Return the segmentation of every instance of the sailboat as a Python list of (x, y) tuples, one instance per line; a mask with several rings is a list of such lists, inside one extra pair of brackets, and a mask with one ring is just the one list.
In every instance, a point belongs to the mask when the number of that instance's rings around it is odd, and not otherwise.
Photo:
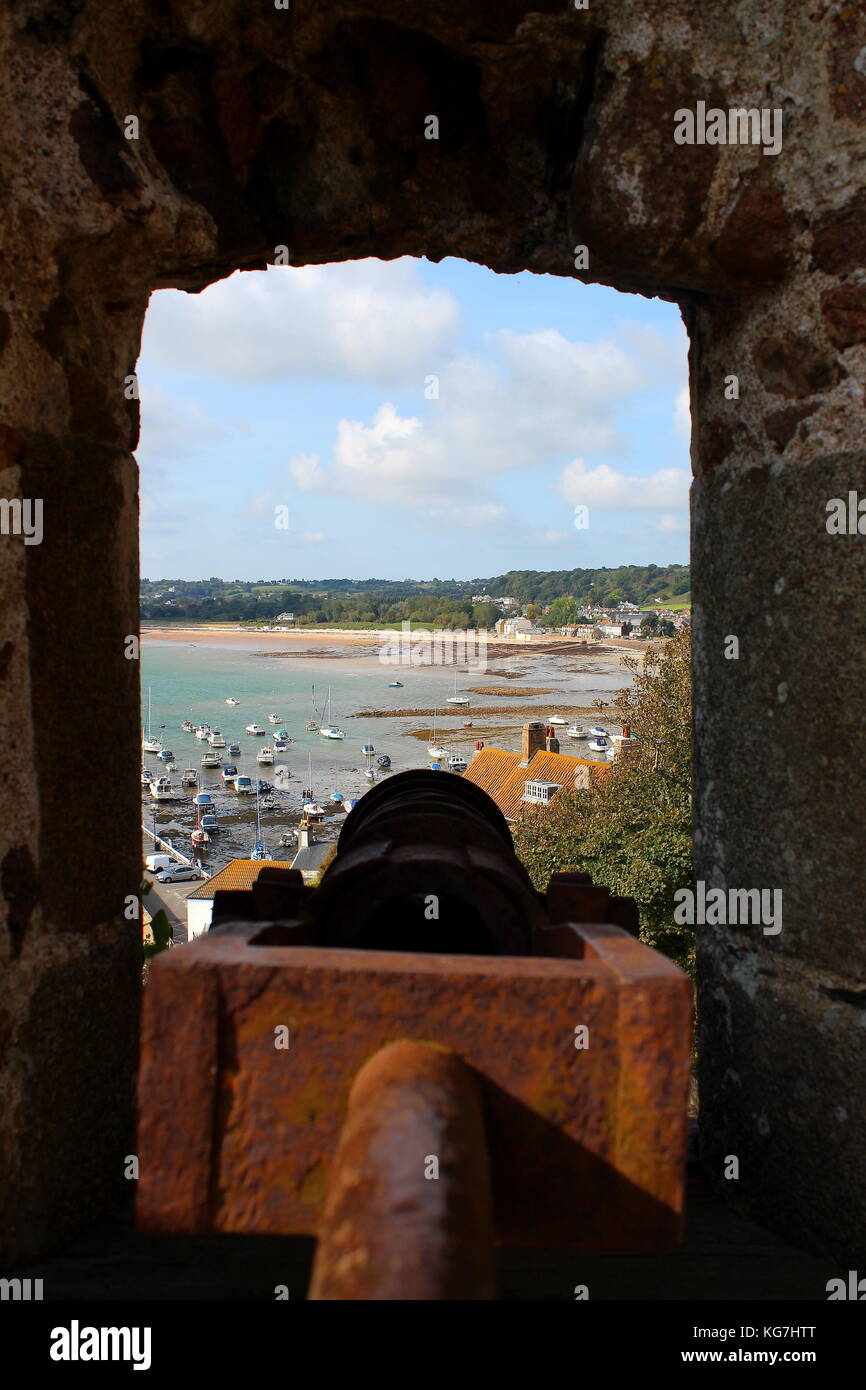
[(308, 755), (308, 785), (303, 794), (308, 800), (303, 800), (302, 807), (304, 815), (309, 821), (323, 819), (326, 809), (313, 800), (314, 795), (311, 762), (311, 755)]
[(447, 756), (447, 750), (440, 744), (436, 740), (436, 718), (438, 710), (434, 709), (432, 735), (432, 739), (427, 750), (430, 757), (437, 760)]
[(146, 734), (143, 729), (142, 746), (144, 753), (158, 753), (162, 750), (162, 745), (159, 739), (153, 737), (151, 729), (152, 715), (152, 696), (151, 687), (148, 690), (148, 705), (147, 728)]
[(454, 688), (454, 692), (452, 696), (447, 697), (447, 703), (457, 706), (468, 706), (470, 703), (468, 697), (458, 695), (457, 690), (457, 681), (458, 673), (457, 668), (455, 665)]
[[(317, 731), (319, 727), (318, 723), (314, 716), (307, 721), (305, 728), (309, 731)], [(313, 710), (315, 714), (315, 688), (314, 684), (311, 688), (311, 698)]]
[(329, 739), (342, 740), (345, 736), (344, 731), (331, 723), (331, 688), (329, 685), (326, 709), (327, 717), (319, 731), (320, 735)]
[(259, 799), (258, 787), (256, 789), (256, 843), (251, 855), (251, 859), (257, 861), (264, 860), (268, 857), (261, 838)]

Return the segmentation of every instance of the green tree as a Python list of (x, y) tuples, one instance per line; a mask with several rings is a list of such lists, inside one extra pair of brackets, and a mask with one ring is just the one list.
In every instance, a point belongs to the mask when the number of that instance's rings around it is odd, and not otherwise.
[(577, 623), (579, 619), (579, 605), (575, 599), (566, 597), (559, 597), (552, 601), (545, 619), (550, 627), (560, 627)]
[(534, 622), (542, 616), (542, 609), (537, 603), (529, 603), (526, 607), (526, 614), (527, 618)]
[(562, 791), (549, 808), (525, 807), (514, 830), (515, 847), (537, 888), (543, 890), (552, 872), (585, 871), (616, 894), (635, 897), (640, 909), (642, 938), (692, 973), (694, 966), (694, 929), (674, 923), (674, 892), (692, 883), (691, 714), (690, 639), (686, 631), (661, 648), (648, 647), (643, 664), (632, 657), (624, 663), (635, 674), (632, 689), (622, 691), (606, 712), (630, 728), (637, 742), (586, 790)]

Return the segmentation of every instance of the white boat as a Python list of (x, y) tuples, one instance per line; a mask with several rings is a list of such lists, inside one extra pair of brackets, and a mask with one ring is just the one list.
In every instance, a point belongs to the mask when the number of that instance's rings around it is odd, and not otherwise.
[(245, 732), (249, 735), (254, 736), (263, 736), (265, 732), (264, 728), (257, 723), (253, 722), (246, 726)]
[(149, 786), (153, 779), (153, 775), (150, 770), (145, 767), (141, 769), (141, 786)]
[(551, 725), (558, 726), (566, 726), (568, 721), (560, 715), (552, 715), (547, 718), (546, 722)]
[(196, 738), (202, 741), (207, 740), (211, 732), (210, 725), (204, 723), (203, 725), (197, 726), (194, 731)]
[(597, 737), (589, 741), (589, 750), (596, 752), (602, 752), (606, 753), (610, 749), (610, 745), (606, 737)]
[(220, 776), (221, 780), (224, 786), (230, 785), (235, 780), (238, 775), (238, 767), (234, 764), (227, 764), (221, 769)]
[(310, 820), (320, 820), (326, 815), (326, 809), (317, 803), (313, 802), (304, 802), (303, 808), (304, 815)]
[(256, 757), (257, 763), (264, 765), (274, 765), (274, 753), (272, 747), (266, 745), (260, 749)]
[(431, 736), (431, 743), (427, 746), (428, 755), (433, 759), (438, 760), (447, 757), (447, 750), (440, 744), (436, 740), (436, 718), (438, 711), (434, 709), (433, 724)]
[(211, 747), (216, 748), (226, 748), (226, 742), (219, 729), (212, 731), (208, 737), (208, 742)]
[(326, 738), (334, 740), (343, 740), (345, 737), (344, 731), (335, 725), (331, 723), (331, 689), (329, 685), (328, 691), (328, 695), (326, 707), (327, 717), (319, 731), (320, 735)]
[(318, 731), (319, 727), (319, 723), (315, 717), (315, 687), (314, 684), (311, 688), (311, 701), (313, 709), (313, 714), (306, 724), (305, 727), (307, 731)]
[(282, 716), (272, 713), (267, 716), (269, 722), (274, 725), (278, 725), (282, 723)]
[(566, 731), (567, 736), (573, 739), (583, 739), (587, 737), (585, 730), (580, 726), (575, 723), (570, 725), (569, 725)]
[(218, 768), (222, 760), (220, 754), (214, 751), (209, 751), (201, 758), (201, 767), (208, 769)]
[(362, 753), (366, 756), (370, 756), (374, 754), (375, 750), (374, 746), (370, 743), (365, 743), (362, 747)]
[(252, 795), (255, 789), (251, 778), (246, 775), (240, 774), (234, 780), (234, 786), (235, 790), (238, 795)]
[(182, 732), (189, 733), (193, 732), (194, 728), (192, 722), (188, 720), (184, 720), (181, 725), (180, 728)]
[(241, 703), (237, 698), (233, 697), (228, 697), (225, 701), (226, 704), (230, 706), (237, 706)]
[(153, 798), (158, 801), (162, 801), (172, 799), (173, 793), (172, 785), (170, 779), (166, 776), (161, 776), (150, 783), (150, 793)]
[(602, 726), (593, 726), (587, 730), (587, 736), (591, 738), (607, 738), (607, 730)]
[(456, 706), (468, 706), (470, 703), (468, 697), (458, 695), (457, 690), (457, 669), (455, 666), (454, 685), (454, 692), (452, 696), (447, 697), (447, 703)]
[(145, 753), (158, 753), (162, 750), (162, 745), (159, 739), (155, 738), (152, 734), (151, 726), (152, 716), (152, 697), (151, 688), (148, 689), (148, 704), (147, 727), (146, 731), (142, 729), (142, 748)]
[(197, 845), (208, 843), (210, 838), (206, 831), (202, 827), (198, 827), (192, 831), (191, 838), (192, 842)]
[(364, 771), (365, 777), (370, 781), (374, 781), (376, 776), (375, 769), (371, 767), (367, 767)]
[(461, 772), (466, 771), (467, 767), (466, 760), (460, 754), (450, 754), (447, 761), (449, 770), (456, 772)]
[(182, 774), (181, 783), (182, 786), (197, 786), (198, 782), (198, 775), (195, 769), (191, 767), (187, 767)]

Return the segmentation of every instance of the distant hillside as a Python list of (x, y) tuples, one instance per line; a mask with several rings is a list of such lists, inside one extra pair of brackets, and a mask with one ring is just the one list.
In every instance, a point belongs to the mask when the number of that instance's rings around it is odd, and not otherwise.
[(679, 599), (681, 603), (690, 594), (690, 567), (686, 565), (650, 566), (623, 566), (611, 569), (605, 568), (547, 571), (516, 570), (479, 582), (492, 597), (511, 596), (523, 603), (532, 602), (545, 604), (560, 596), (601, 605), (616, 604), (621, 601), (650, 606)]
[(547, 604), (560, 597), (602, 605), (630, 602), (651, 606), (688, 607), (690, 586), (690, 567), (649, 565), (545, 572), (516, 570), (490, 579), (368, 580), (226, 580), (216, 577), (198, 581), (141, 579), (140, 589), (141, 617), (146, 620), (173, 621), (270, 621), (285, 611), (293, 614), (295, 623), (310, 625), (326, 622), (370, 625), (408, 620), (451, 628), (490, 628), (501, 614), (490, 599), (511, 596), (521, 603)]

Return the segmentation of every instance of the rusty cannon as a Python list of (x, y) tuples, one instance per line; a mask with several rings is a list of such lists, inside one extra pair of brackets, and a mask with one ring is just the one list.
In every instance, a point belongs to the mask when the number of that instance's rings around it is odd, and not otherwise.
[(539, 894), (514, 853), (507, 823), (487, 793), (457, 777), (417, 770), (395, 776), (368, 791), (344, 822), (335, 857), (318, 888), (306, 888), (298, 872), (265, 868), (248, 892), (216, 892), (211, 931), (187, 947), (156, 958), (145, 994), (139, 1092), (138, 1225), (145, 1231), (316, 1235), (311, 1299), (446, 1299), (495, 1297), (495, 1244), (613, 1252), (669, 1249), (680, 1239), (683, 1208), (692, 1002), (688, 978), (637, 938), (637, 906), (580, 874), (557, 874)]

